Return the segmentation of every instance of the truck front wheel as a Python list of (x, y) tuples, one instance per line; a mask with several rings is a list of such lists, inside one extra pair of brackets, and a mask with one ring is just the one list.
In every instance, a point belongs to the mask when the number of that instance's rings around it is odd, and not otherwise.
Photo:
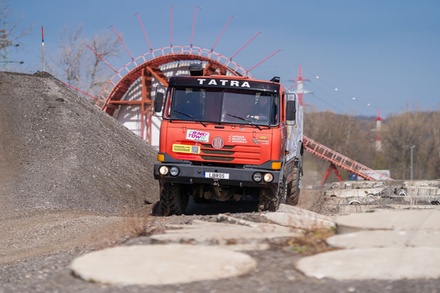
[(258, 210), (259, 212), (266, 211), (270, 211), (272, 212), (277, 210), (279, 206), (280, 202), (280, 201), (277, 195), (277, 191), (271, 188), (261, 188), (259, 192), (259, 199)]
[(299, 200), (301, 185), (301, 172), (300, 168), (297, 164), (294, 168), (293, 173), (293, 178), (292, 182), (288, 185), (288, 189), (289, 191), (287, 195), (286, 202), (289, 205), (297, 205)]
[(181, 215), (185, 212), (188, 204), (188, 194), (181, 192), (181, 184), (168, 183), (164, 183), (161, 189), (160, 199), (161, 211), (163, 216), (177, 215)]

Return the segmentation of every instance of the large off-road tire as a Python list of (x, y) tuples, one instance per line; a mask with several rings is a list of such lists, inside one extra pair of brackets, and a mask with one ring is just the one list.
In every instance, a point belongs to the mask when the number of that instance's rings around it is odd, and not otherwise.
[[(286, 204), (286, 201), (290, 191), (288, 188), (289, 188), (289, 186), (285, 177), (286, 176), (282, 176), (280, 179), (278, 186), (278, 201), (279, 201), (278, 205), (279, 207), (279, 204)], [(278, 208), (277, 206), (277, 210)]]
[(276, 211), (278, 208), (280, 203), (279, 199), (277, 195), (277, 191), (271, 188), (261, 188), (259, 192), (259, 199), (258, 210), (259, 212), (268, 211)]
[(299, 164), (295, 164), (295, 166), (293, 170), (293, 178), (292, 182), (288, 184), (288, 191), (287, 195), (286, 202), (289, 205), (294, 205), (294, 206), (298, 204), (299, 200), (301, 185), (301, 170)]
[(171, 183), (164, 183), (161, 189), (160, 199), (161, 211), (163, 216), (178, 215), (185, 213), (188, 203), (188, 195), (181, 192), (181, 187), (179, 184)]

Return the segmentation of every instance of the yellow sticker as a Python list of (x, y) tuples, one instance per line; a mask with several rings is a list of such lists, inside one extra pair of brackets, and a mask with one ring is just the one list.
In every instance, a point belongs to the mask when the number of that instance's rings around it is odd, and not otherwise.
[(173, 144), (172, 149), (173, 152), (186, 153), (199, 154), (200, 152), (200, 148), (199, 146), (191, 145)]

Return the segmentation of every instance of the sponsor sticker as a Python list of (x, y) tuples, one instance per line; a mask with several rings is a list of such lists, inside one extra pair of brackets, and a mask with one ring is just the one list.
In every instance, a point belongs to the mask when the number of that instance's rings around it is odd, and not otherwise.
[(231, 135), (228, 137), (228, 141), (231, 143), (247, 143), (247, 140), (245, 136), (239, 135)]
[(172, 151), (178, 153), (184, 153), (199, 154), (200, 152), (200, 147), (198, 146), (187, 145), (177, 144), (173, 144), (172, 147)]
[(186, 133), (186, 139), (189, 140), (200, 142), (208, 142), (209, 140), (209, 132), (206, 132), (198, 130), (194, 130), (188, 129)]

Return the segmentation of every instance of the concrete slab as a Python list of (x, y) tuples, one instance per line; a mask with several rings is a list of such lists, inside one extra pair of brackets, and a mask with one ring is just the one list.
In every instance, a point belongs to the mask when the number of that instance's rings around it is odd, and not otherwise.
[(285, 205), (281, 204), (277, 212), (262, 214), (265, 218), (279, 225), (309, 230), (318, 229), (326, 229), (335, 228), (335, 224), (332, 218), (324, 216), (320, 214), (293, 206)]
[(341, 234), (330, 237), (326, 240), (328, 244), (334, 247), (351, 249), (356, 248), (402, 247), (440, 247), (440, 231), (425, 230), (415, 231), (387, 231), (363, 231), (345, 234)]
[(325, 196), (332, 197), (342, 198), (359, 197), (366, 197), (378, 195), (383, 191), (383, 187), (379, 188), (375, 188), (355, 189), (334, 189), (326, 190), (324, 193)]
[[(261, 246), (261, 240), (279, 238), (295, 237), (302, 235), (300, 231), (294, 229), (273, 224), (263, 223), (253, 223), (250, 226), (238, 219), (236, 220), (242, 224), (219, 223), (213, 222), (195, 221), (190, 225), (173, 225), (168, 227), (164, 234), (151, 235), (151, 238), (156, 241), (168, 243), (192, 243), (216, 245), (231, 247), (239, 245), (238, 249), (248, 249), (255, 250), (268, 247), (266, 246)], [(248, 245), (254, 243), (253, 247)], [(231, 222), (231, 217), (228, 218)]]
[(111, 248), (86, 254), (74, 260), (70, 267), (76, 275), (88, 281), (111, 284), (126, 285), (158, 285), (188, 283), (197, 281), (219, 279), (237, 276), (248, 273), (256, 268), (257, 262), (246, 254), (212, 246), (201, 246), (174, 244), (167, 245), (125, 246)]
[(402, 230), (406, 231), (435, 230), (440, 230), (440, 225), (437, 224), (440, 222), (440, 210), (436, 209), (399, 210), (377, 209), (367, 213), (361, 213), (335, 217), (335, 220), (338, 234), (354, 232), (364, 230)]
[(387, 248), (349, 249), (328, 252), (319, 254), (301, 259), (296, 263), (296, 267), (309, 277), (322, 278), (329, 278), (339, 280), (370, 280), (368, 279), (383, 280), (420, 279), (435, 279), (440, 278), (440, 248), (428, 247), (412, 247), (408, 248), (398, 247), (391, 247)]

